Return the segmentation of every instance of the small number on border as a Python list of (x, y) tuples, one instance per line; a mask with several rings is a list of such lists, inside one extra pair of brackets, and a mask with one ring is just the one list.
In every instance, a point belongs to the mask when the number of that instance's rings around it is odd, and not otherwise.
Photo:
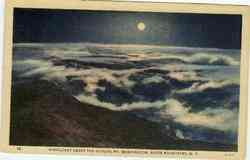
[(225, 156), (230, 157), (234, 156), (234, 153), (229, 153), (225, 154)]

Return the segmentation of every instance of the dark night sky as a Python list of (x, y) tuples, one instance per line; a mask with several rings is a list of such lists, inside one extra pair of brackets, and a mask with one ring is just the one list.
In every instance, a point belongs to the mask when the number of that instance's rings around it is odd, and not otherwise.
[[(111, 43), (140, 44), (163, 45), (201, 47), (226, 48), (241, 48), (241, 27), (242, 19), (240, 15), (224, 15), (202, 14), (187, 14), (165, 13), (139, 12), (88, 11), (33, 9), (24, 9), (16, 8), (14, 11), (14, 43), (23, 42), (83, 42), (106, 43)], [(146, 25), (146, 29), (142, 32), (137, 29), (137, 22), (144, 22)]]

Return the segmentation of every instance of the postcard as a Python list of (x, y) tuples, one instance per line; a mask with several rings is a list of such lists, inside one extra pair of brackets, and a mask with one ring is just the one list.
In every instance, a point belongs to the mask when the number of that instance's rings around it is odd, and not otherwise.
[(246, 6), (136, 2), (87, 1), (37, 0), (14, 1), (8, 0), (6, 4), (4, 58), (3, 104), (1, 136), (0, 145), (3, 152), (14, 153), (65, 154), (134, 157), (188, 158), (201, 159), (243, 160), (245, 155), (246, 141), (247, 98), (249, 54), (250, 50), (250, 8)]

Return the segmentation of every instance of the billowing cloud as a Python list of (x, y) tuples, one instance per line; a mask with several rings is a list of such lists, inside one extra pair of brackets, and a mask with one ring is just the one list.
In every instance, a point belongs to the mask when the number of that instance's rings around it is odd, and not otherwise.
[(190, 112), (190, 108), (181, 103), (177, 100), (173, 99), (169, 99), (164, 101), (148, 102), (136, 102), (128, 104), (124, 104), (120, 106), (117, 106), (111, 103), (102, 102), (95, 97), (82, 95), (75, 96), (80, 101), (101, 107), (116, 111), (127, 111), (144, 109), (151, 108), (160, 109), (155, 116), (157, 117), (152, 117), (149, 119), (170, 119), (178, 123), (188, 126), (199, 126), (223, 131), (227, 131), (236, 132), (238, 127), (238, 113), (236, 110), (222, 109), (216, 109), (208, 108), (198, 113), (194, 113)]
[(158, 83), (166, 81), (165, 79), (160, 76), (154, 76), (147, 78), (143, 79), (142, 83), (146, 84), (153, 83)]
[(128, 111), (144, 109), (151, 108), (159, 108), (168, 103), (164, 101), (148, 102), (141, 101), (139, 102), (127, 103), (123, 104), (120, 106), (118, 106), (114, 104), (101, 101), (94, 96), (89, 96), (82, 94), (75, 96), (78, 100), (82, 102), (91, 104), (97, 106), (112, 110), (117, 111)]
[(174, 121), (188, 126), (198, 126), (225, 131), (229, 131), (236, 132), (238, 127), (238, 113), (236, 110), (232, 110), (220, 108), (212, 109), (214, 108), (207, 108), (201, 112), (195, 113), (190, 112), (190, 107), (185, 106), (185, 104), (181, 103), (177, 100), (173, 99), (169, 99), (171, 100), (168, 100), (165, 106), (159, 111), (157, 115), (163, 119), (166, 118), (172, 117)]
[(232, 58), (232, 57), (224, 55), (222, 55), (216, 54), (218, 55), (213, 54), (209, 53), (211, 54), (205, 53), (197, 53), (188, 58), (188, 61), (192, 63), (201, 64), (206, 64), (223, 65), (239, 65), (239, 62)]
[(228, 80), (226, 81), (211, 81), (213, 80), (206, 82), (202, 83), (198, 82), (193, 83), (193, 85), (191, 87), (176, 91), (178, 93), (188, 93), (201, 92), (207, 89), (213, 89), (222, 88), (226, 86), (235, 84)]
[(198, 75), (196, 72), (192, 71), (182, 71), (184, 72), (172, 71), (174, 72), (170, 72), (168, 75), (169, 77), (180, 81), (191, 81), (198, 80), (202, 80), (202, 78), (198, 76)]
[(79, 69), (71, 68), (67, 68), (64, 66), (54, 66), (52, 62), (43, 60), (34, 60), (30, 59), (32, 60), (25, 60), (15, 61), (14, 66), (14, 70), (21, 70), (18, 68), (26, 69), (22, 71), (22, 72), (21, 76), (26, 77), (37, 75), (41, 75), (42, 80), (43, 79), (50, 80), (61, 82), (66, 82), (68, 76), (74, 76), (83, 81), (87, 84), (86, 85), (85, 89), (90, 93), (94, 93), (97, 88), (102, 88), (98, 86), (98, 82), (103, 79), (110, 82), (116, 86), (121, 87), (130, 88), (136, 83), (131, 80), (129, 80), (129, 76), (137, 72), (143, 71), (145, 69), (134, 69), (119, 71), (108, 69), (103, 68)]
[(182, 131), (178, 129), (176, 131), (176, 137), (180, 138), (181, 139), (185, 139), (185, 138)]

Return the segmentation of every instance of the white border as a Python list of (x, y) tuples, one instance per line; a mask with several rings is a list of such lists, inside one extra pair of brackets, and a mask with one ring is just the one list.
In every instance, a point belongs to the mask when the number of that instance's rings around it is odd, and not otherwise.
[[(145, 160), (149, 160), (148, 158), (132, 158), (112, 157), (103, 157), (75, 156), (61, 156), (35, 155), (11, 154), (0, 153), (0, 160), (52, 160), (56, 159), (65, 160), (78, 160), (82, 159), (87, 160), (135, 160), (141, 160), (141, 159)], [(195, 3), (204, 3), (215, 4), (213, 3), (220, 4), (229, 4), (246, 5), (250, 5), (250, 0), (129, 0), (132, 1), (144, 1), (165, 2), (174, 2)], [(0, 0), (0, 69), (0, 88), (2, 88), (2, 75), (3, 55), (3, 37), (4, 29), (3, 25), (4, 19), (4, 0)], [(245, 159), (250, 159), (250, 123), (248, 123), (248, 130), (247, 145), (248, 143), (247, 150), (247, 158)], [(0, 94), (0, 103), (1, 105), (2, 98), (1, 91)], [(0, 116), (1, 114), (1, 107), (3, 106), (0, 106)], [(248, 110), (248, 115), (250, 115), (250, 110)], [(161, 158), (155, 158), (154, 159), (158, 160)], [(250, 98), (250, 94), (248, 96), (249, 100)], [(250, 105), (250, 100), (248, 105), (249, 107)], [(248, 90), (250, 91), (250, 85)], [(118, 1), (122, 1), (124, 0), (120, 0)], [(250, 41), (249, 44), (250, 46)], [(152, 158), (149, 159), (151, 160)], [(171, 159), (174, 160), (176, 159)]]

